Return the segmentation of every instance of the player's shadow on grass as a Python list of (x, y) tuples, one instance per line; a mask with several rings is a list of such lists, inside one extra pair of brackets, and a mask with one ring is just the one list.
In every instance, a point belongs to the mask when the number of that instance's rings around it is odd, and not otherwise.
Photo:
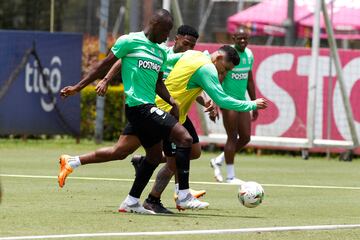
[[(167, 217), (174, 217), (179, 218), (177, 217), (188, 218), (199, 218), (218, 217), (222, 217), (227, 219), (232, 218), (256, 219), (261, 219), (266, 217), (258, 216), (254, 216), (234, 215), (230, 215), (226, 213), (224, 214), (207, 214), (206, 211), (208, 210), (188, 210), (180, 212), (175, 208), (168, 208), (175, 214), (163, 214), (149, 215), (145, 214), (127, 213), (120, 213), (112, 209), (108, 209), (100, 212), (95, 213), (98, 214), (113, 214), (120, 215), (124, 214), (127, 215), (146, 216)], [(213, 209), (211, 210), (215, 210), (217, 209)]]
[[(174, 216), (179, 217), (200, 218), (217, 217), (222, 217), (227, 219), (232, 218), (237, 218), (254, 219), (261, 219), (265, 217), (259, 216), (252, 216), (236, 215), (218, 214), (209, 214), (199, 213), (193, 212), (195, 213), (189, 212), (184, 212), (182, 213), (177, 213), (170, 216)], [(203, 211), (207, 211), (205, 210), (200, 210)]]

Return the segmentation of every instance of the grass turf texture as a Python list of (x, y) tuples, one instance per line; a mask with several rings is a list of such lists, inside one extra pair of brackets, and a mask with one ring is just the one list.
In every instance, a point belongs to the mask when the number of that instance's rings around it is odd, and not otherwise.
[[(206, 189), (207, 193), (204, 199), (210, 203), (209, 209), (201, 211), (186, 211), (170, 216), (148, 216), (118, 213), (117, 208), (126, 196), (133, 181), (124, 180), (116, 181), (68, 179), (64, 188), (59, 190), (56, 177), (58, 173), (58, 158), (61, 153), (79, 154), (94, 150), (100, 146), (86, 140), (77, 145), (73, 139), (66, 140), (30, 140), (26, 142), (19, 140), (0, 140), (0, 174), (9, 174), (53, 176), (53, 178), (34, 178), (2, 177), (3, 198), (0, 207), (0, 238), (12, 236), (117, 232), (179, 231), (186, 230), (231, 229), (258, 227), (300, 226), (309, 225), (360, 224), (360, 190), (343, 189), (307, 188), (269, 186), (265, 184), (336, 186), (360, 187), (359, 178), (360, 161), (356, 160), (352, 162), (342, 162), (320, 158), (312, 158), (308, 161), (304, 161), (300, 157), (273, 155), (260, 156), (240, 154), (236, 155), (236, 175), (244, 180), (252, 180), (263, 184), (265, 191), (265, 199), (262, 205), (253, 209), (248, 209), (240, 205), (237, 196), (238, 187), (232, 185), (202, 184), (190, 184), (193, 189)], [(250, 238), (263, 239), (360, 239), (360, 229), (348, 229), (346, 230), (287, 232), (236, 234), (223, 234), (138, 237), (122, 237), (122, 239), (217, 239), (246, 239)], [(70, 177), (86, 177), (128, 179), (133, 179), (134, 172), (128, 156), (127, 160), (82, 166), (74, 171)], [(214, 182), (212, 170), (209, 166), (209, 160), (218, 154), (203, 152), (201, 159), (191, 162), (191, 182)], [(173, 198), (173, 183), (171, 183), (163, 195), (163, 204), (176, 212)], [(150, 191), (151, 182), (142, 194), (142, 201)], [(97, 237), (96, 239), (105, 239), (105, 237)], [(223, 166), (224, 177), (226, 172)]]

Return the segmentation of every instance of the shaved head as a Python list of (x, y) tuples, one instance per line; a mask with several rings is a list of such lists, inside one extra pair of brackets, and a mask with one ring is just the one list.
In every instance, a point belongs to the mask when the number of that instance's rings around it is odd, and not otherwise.
[(153, 24), (156, 23), (163, 21), (166, 22), (173, 24), (173, 18), (172, 16), (167, 10), (163, 9), (159, 9), (154, 13), (150, 19), (150, 24), (153, 23)]
[(235, 47), (238, 51), (243, 52), (248, 44), (248, 37), (249, 37), (247, 29), (243, 27), (240, 27), (237, 31), (232, 37), (235, 44)]
[(146, 27), (144, 31), (149, 40), (155, 43), (161, 43), (165, 41), (166, 41), (173, 26), (173, 18), (170, 13), (166, 10), (164, 9), (160, 9), (155, 12), (150, 19), (148, 26)]

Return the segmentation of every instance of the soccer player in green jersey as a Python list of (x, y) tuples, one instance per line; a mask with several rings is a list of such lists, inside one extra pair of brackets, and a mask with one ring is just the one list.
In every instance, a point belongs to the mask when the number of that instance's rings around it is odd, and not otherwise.
[[(221, 167), (224, 160), (226, 164), (227, 174), (226, 183), (240, 184), (243, 182), (235, 176), (234, 163), (234, 159), (235, 153), (241, 149), (250, 141), (251, 131), (251, 121), (255, 121), (259, 115), (257, 110), (252, 110), (252, 115), (248, 112), (240, 112), (222, 108), (223, 122), (227, 135), (227, 140), (224, 148), (224, 152), (210, 161), (212, 168), (213, 166), (215, 179), (219, 182), (223, 182), (223, 178), (221, 174)], [(252, 70), (254, 59), (252, 52), (247, 46), (248, 44), (248, 34), (244, 28), (240, 28), (232, 37), (235, 44), (234, 46), (240, 58), (240, 63), (233, 70), (228, 72), (223, 81), (222, 86), (226, 94), (240, 100), (244, 100), (246, 99), (245, 95), (247, 91), (251, 100), (256, 100), (255, 87)]]
[[(81, 165), (111, 161), (112, 160), (122, 160), (139, 148), (141, 144), (138, 138), (133, 134), (128, 134), (123, 132), (115, 146), (109, 147), (101, 148), (94, 152), (76, 157), (77, 161), (71, 161), (71, 167), (68, 172), (64, 167), (59, 176), (59, 182), (60, 188), (64, 186), (66, 178), (71, 173), (73, 169)], [(64, 98), (75, 94), (79, 92), (88, 85), (98, 79), (103, 79), (106, 74), (117, 60), (112, 51), (109, 54), (105, 60), (99, 62), (80, 82), (73, 86), (65, 86), (60, 92), (61, 96)], [(190, 49), (193, 49), (196, 43), (198, 36), (197, 30), (187, 25), (183, 25), (178, 28), (177, 34), (175, 37), (174, 46), (170, 47), (162, 46), (168, 54), (183, 52)], [(99, 95), (104, 95), (107, 89), (108, 81), (102, 80), (97, 84), (96, 89)], [(167, 64), (163, 76), (167, 76), (173, 67)]]
[[(118, 59), (122, 59), (122, 76), (126, 98), (126, 115), (142, 145), (146, 151), (146, 160), (142, 162), (136, 175), (134, 183), (127, 197), (119, 207), (119, 212), (132, 212), (150, 214), (154, 214), (153, 211), (144, 209), (139, 202), (140, 196), (162, 156), (162, 148), (161, 139), (171, 138), (178, 146), (175, 157), (179, 179), (179, 198), (183, 200), (182, 207), (187, 208), (203, 208), (209, 205), (196, 199), (189, 193), (189, 164), (192, 138), (183, 126), (177, 122), (173, 116), (157, 108), (154, 103), (156, 93), (172, 106), (171, 114), (178, 116), (178, 110), (176, 102), (172, 99), (164, 85), (162, 78), (163, 64), (166, 60), (166, 52), (157, 44), (165, 41), (172, 27), (172, 16), (165, 10), (159, 10), (152, 18), (148, 27), (142, 32), (129, 34), (118, 39), (112, 49), (112, 53), (103, 61), (89, 75), (93, 77), (103, 75), (102, 69), (107, 71)], [(59, 185), (63, 187), (65, 177), (61, 176), (63, 168), (71, 172), (72, 168), (68, 162), (80, 162), (79, 158), (61, 157), (61, 172), (59, 176)], [(75, 93), (83, 87), (90, 81), (91, 77), (87, 77), (74, 87), (70, 86), (62, 89), (61, 95), (65, 97)], [(109, 154), (112, 150), (97, 152), (88, 154), (88, 157), (97, 162), (102, 161), (109, 161)], [(119, 150), (114, 146), (113, 150)]]

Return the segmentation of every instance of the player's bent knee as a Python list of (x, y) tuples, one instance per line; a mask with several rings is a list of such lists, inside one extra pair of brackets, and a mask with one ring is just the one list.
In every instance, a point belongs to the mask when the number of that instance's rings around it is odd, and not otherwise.
[(191, 147), (193, 139), (192, 138), (187, 132), (186, 134), (182, 134), (182, 136), (180, 136), (177, 140), (177, 142), (175, 142), (177, 146), (182, 147)]
[(184, 137), (182, 145), (185, 147), (191, 147), (192, 143), (192, 137), (190, 136), (185, 138)]
[(175, 125), (170, 134), (170, 138), (173, 139), (173, 140), (178, 147), (191, 147), (192, 143), (193, 140), (191, 136), (188, 132), (183, 126), (178, 123), (178, 124)]

